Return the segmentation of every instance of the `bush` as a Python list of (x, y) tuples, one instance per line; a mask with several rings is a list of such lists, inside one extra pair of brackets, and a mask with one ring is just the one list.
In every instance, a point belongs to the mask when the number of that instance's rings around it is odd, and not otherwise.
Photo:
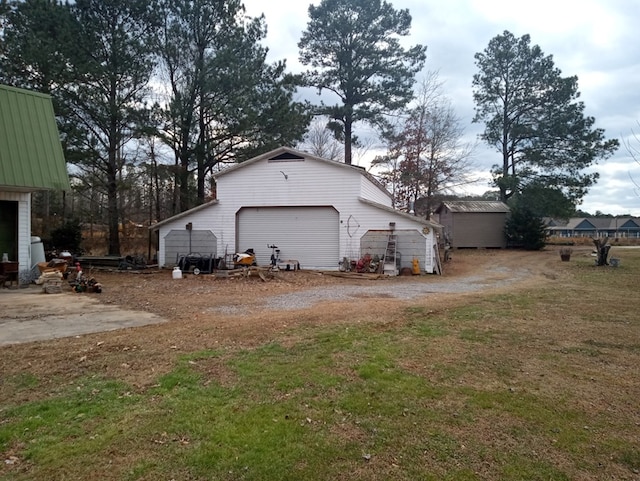
[(50, 241), (52, 250), (63, 251), (65, 250), (77, 255), (82, 253), (81, 245), (82, 239), (82, 228), (80, 222), (76, 220), (65, 221), (65, 223), (51, 232), (51, 237)]
[(511, 208), (511, 214), (506, 223), (505, 233), (507, 238), (507, 244), (511, 247), (520, 247), (529, 250), (541, 250), (545, 245), (546, 236), (544, 221), (526, 208), (517, 205)]

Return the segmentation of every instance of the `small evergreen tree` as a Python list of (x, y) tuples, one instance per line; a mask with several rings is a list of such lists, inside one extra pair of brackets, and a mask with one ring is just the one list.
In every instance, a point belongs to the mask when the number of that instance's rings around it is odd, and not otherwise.
[(511, 214), (506, 223), (505, 231), (508, 246), (513, 247), (521, 247), (527, 250), (541, 250), (545, 245), (546, 234), (544, 221), (522, 202), (514, 202), (511, 208)]
[(78, 220), (69, 220), (62, 225), (51, 232), (50, 246), (49, 247), (60, 251), (65, 250), (77, 255), (82, 253), (81, 243), (82, 241), (82, 226)]

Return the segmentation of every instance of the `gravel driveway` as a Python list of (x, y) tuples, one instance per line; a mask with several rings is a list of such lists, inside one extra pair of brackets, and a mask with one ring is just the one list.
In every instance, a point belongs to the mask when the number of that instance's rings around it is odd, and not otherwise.
[[(500, 266), (493, 266), (484, 271), (481, 275), (477, 274), (449, 279), (429, 277), (423, 277), (418, 281), (395, 282), (395, 279), (389, 282), (381, 281), (377, 283), (350, 285), (346, 284), (316, 287), (300, 291), (274, 295), (266, 299), (264, 304), (261, 308), (273, 310), (292, 310), (308, 308), (324, 301), (346, 301), (356, 298), (391, 298), (408, 300), (426, 296), (430, 294), (465, 293), (501, 287), (525, 279), (530, 272), (525, 268), (515, 270)], [(208, 310), (229, 315), (245, 315), (250, 313), (251, 309), (246, 306), (235, 304), (217, 306)]]

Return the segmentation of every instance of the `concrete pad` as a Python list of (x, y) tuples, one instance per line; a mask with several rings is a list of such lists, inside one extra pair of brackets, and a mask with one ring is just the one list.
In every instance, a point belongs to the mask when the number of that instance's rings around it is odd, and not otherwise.
[(64, 292), (60, 294), (43, 294), (41, 286), (30, 286), (26, 288), (14, 289), (0, 289), (0, 345), (5, 345), (73, 336), (166, 322), (162, 317), (148, 312), (126, 310), (114, 305), (101, 304), (95, 298), (98, 294)]

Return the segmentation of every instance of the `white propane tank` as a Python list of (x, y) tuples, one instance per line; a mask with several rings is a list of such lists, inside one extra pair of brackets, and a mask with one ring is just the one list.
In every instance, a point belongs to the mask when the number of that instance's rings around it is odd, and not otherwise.
[(173, 268), (172, 277), (174, 279), (182, 279), (182, 273), (181, 269), (177, 266)]

